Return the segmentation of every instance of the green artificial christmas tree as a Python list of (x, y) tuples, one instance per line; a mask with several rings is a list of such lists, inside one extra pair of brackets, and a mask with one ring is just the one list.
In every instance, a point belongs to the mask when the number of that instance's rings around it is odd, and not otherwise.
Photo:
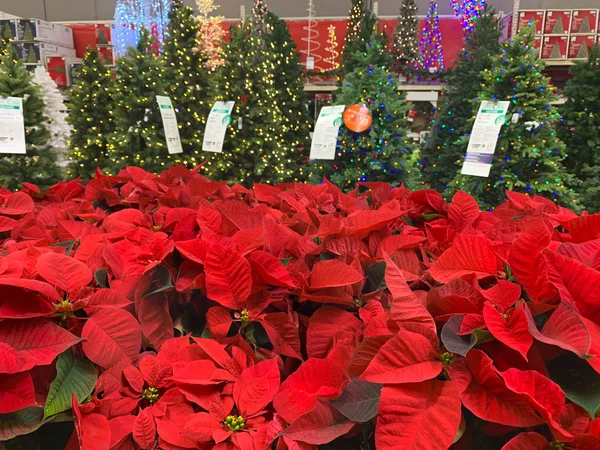
[(506, 189), (545, 196), (564, 206), (578, 209), (577, 196), (573, 189), (580, 183), (565, 167), (563, 161), (566, 156), (565, 144), (557, 137), (555, 127), (561, 118), (553, 104), (555, 97), (555, 90), (542, 72), (545, 66), (534, 48), (534, 36), (532, 27), (526, 27), (510, 42), (504, 44), (501, 54), (492, 58), (492, 70), (484, 70), (484, 79), (478, 102), (474, 102), (475, 112), (479, 107), (479, 101), (510, 101), (506, 123), (501, 129), (489, 177), (476, 177), (457, 174), (446, 193), (449, 198), (455, 190), (463, 190), (471, 194), (487, 208), (493, 208), (504, 202)]
[(169, 15), (169, 24), (166, 38), (163, 45), (164, 75), (165, 87), (176, 111), (180, 136), (184, 152), (181, 156), (184, 161), (194, 165), (198, 162), (206, 120), (210, 111), (210, 98), (212, 93), (210, 76), (207, 67), (208, 58), (200, 48), (198, 23), (191, 8), (183, 4), (183, 0), (175, 0), (172, 4)]
[(220, 70), (221, 75), (219, 88), (216, 100), (235, 102), (231, 124), (228, 128), (222, 153), (215, 153), (208, 157), (202, 173), (213, 180), (218, 180), (249, 185), (253, 182), (274, 184), (292, 181), (303, 181), (304, 149), (292, 147), (285, 137), (288, 132), (285, 118), (280, 106), (280, 93), (275, 87), (275, 80), (278, 75), (274, 57), (252, 22), (244, 21), (241, 25), (232, 27), (230, 41), (226, 45), (224, 57), (225, 63)]
[(153, 40), (146, 29), (142, 29), (136, 48), (129, 47), (126, 55), (118, 61), (116, 87), (114, 93), (114, 105), (113, 114), (115, 130), (109, 140), (109, 168), (114, 173), (127, 166), (137, 166), (154, 173), (159, 173), (169, 166), (183, 162), (180, 155), (168, 155), (162, 121), (156, 98), (157, 95), (165, 95), (167, 90), (164, 84), (164, 73), (161, 61), (152, 48)]
[(17, 97), (22, 99), (25, 131), (26, 154), (0, 154), (0, 185), (5, 188), (15, 190), (21, 187), (21, 182), (33, 183), (42, 189), (46, 189), (61, 180), (61, 172), (56, 164), (57, 156), (54, 150), (49, 147), (48, 142), (51, 137), (46, 125), (48, 119), (43, 115), (44, 105), (43, 100), (40, 94), (40, 87), (32, 83), (32, 76), (19, 61), (15, 59), (9, 53), (3, 53), (0, 62), (0, 98)]
[(269, 51), (275, 58), (275, 71), (277, 75), (274, 80), (274, 87), (278, 92), (277, 101), (283, 115), (286, 131), (283, 136), (290, 148), (303, 154), (310, 144), (310, 136), (311, 120), (307, 106), (308, 102), (303, 83), (303, 68), (300, 62), (300, 57), (286, 22), (273, 13), (269, 12), (266, 17), (266, 23), (270, 32), (264, 37), (271, 47)]
[(558, 129), (560, 138), (564, 141), (567, 147), (568, 155), (564, 162), (566, 168), (582, 180), (583, 184), (580, 190), (583, 198), (582, 203), (585, 208), (594, 213), (600, 211), (600, 46), (590, 47), (588, 60), (577, 64), (571, 70), (572, 76), (565, 86), (564, 94), (568, 100), (560, 109), (563, 119)]
[(412, 188), (418, 187), (418, 172), (410, 169), (410, 159), (417, 146), (407, 137), (408, 127), (406, 117), (409, 107), (398, 88), (395, 81), (396, 77), (388, 67), (372, 63), (378, 61), (381, 48), (380, 39), (373, 34), (373, 39), (360, 54), (362, 61), (362, 66), (346, 76), (341, 92), (337, 99), (338, 103), (347, 106), (358, 104), (367, 106), (372, 116), (372, 125), (366, 132), (356, 133), (342, 124), (336, 149), (335, 161), (318, 160), (311, 163), (312, 170), (311, 181), (318, 184), (325, 177), (343, 189), (352, 189), (357, 182), (372, 181), (384, 181), (396, 186), (403, 183)]
[(108, 162), (108, 139), (114, 131), (114, 126), (112, 118), (112, 95), (114, 84), (114, 79), (110, 68), (102, 63), (96, 50), (89, 49), (84, 56), (83, 64), (76, 74), (74, 85), (70, 91), (70, 106), (67, 121), (73, 128), (69, 142), (71, 154), (70, 158), (71, 162), (67, 170), (67, 174), (72, 177), (93, 178), (96, 168), (106, 169)]
[(487, 7), (483, 14), (476, 19), (473, 32), (466, 35), (463, 50), (459, 53), (456, 65), (447, 75), (447, 89), (441, 97), (443, 103), (439, 104), (438, 111), (431, 128), (431, 133), (421, 152), (421, 169), (424, 179), (431, 188), (442, 192), (454, 178), (461, 165), (463, 156), (466, 151), (466, 143), (463, 138), (471, 130), (473, 122), (473, 102), (484, 81), (484, 70), (492, 70), (492, 58), (501, 53), (500, 34), (494, 12)]
[(416, 59), (419, 53), (418, 34), (418, 21), (417, 16), (418, 8), (414, 0), (404, 0), (401, 6), (397, 25), (394, 31), (393, 38), (392, 51), (397, 68), (404, 73), (411, 73), (414, 69)]

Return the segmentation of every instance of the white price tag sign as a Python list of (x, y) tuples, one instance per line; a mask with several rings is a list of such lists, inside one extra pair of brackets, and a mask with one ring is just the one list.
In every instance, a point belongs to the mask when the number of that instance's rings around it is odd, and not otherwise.
[(226, 102), (217, 101), (214, 105), (209, 115), (206, 126), (205, 131), (202, 150), (204, 151), (216, 153), (221, 153), (223, 149), (223, 144), (228, 125), (231, 123), (231, 116), (235, 103), (234, 101)]
[(499, 133), (506, 120), (506, 116), (510, 102), (506, 101), (495, 102), (487, 101), (483, 101), (480, 106), (471, 134), (465, 160), (462, 169), (461, 174), (481, 177), (488, 177), (490, 173)]
[(316, 124), (311, 146), (310, 159), (334, 160), (338, 134), (343, 121), (342, 117), (345, 109), (343, 104), (338, 106), (326, 106), (322, 108)]
[(6, 98), (0, 98), (0, 153), (7, 154), (26, 154), (26, 146), (25, 131), (23, 111), (23, 103), (21, 98), (10, 97)]
[(168, 96), (156, 96), (157, 102), (158, 103), (162, 119), (168, 151), (169, 154), (179, 154), (183, 152), (176, 115), (171, 101)]

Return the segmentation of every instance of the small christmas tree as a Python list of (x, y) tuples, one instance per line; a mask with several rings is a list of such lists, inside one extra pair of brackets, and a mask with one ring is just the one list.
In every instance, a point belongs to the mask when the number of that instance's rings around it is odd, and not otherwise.
[(311, 177), (314, 184), (322, 181), (324, 177), (344, 189), (351, 189), (359, 181), (385, 181), (397, 186), (404, 182), (412, 187), (416, 184), (413, 178), (419, 177), (410, 168), (410, 158), (415, 149), (414, 143), (407, 137), (408, 129), (406, 117), (409, 107), (397, 87), (394, 75), (387, 67), (371, 63), (380, 59), (381, 38), (373, 34), (372, 40), (359, 55), (362, 59), (362, 67), (347, 75), (337, 102), (346, 106), (357, 104), (365, 104), (373, 116), (371, 128), (362, 133), (355, 133), (345, 126), (341, 128), (334, 161), (313, 161)]
[(404, 0), (400, 9), (400, 13), (397, 26), (394, 31), (392, 50), (396, 64), (401, 71), (406, 72), (411, 72), (414, 67), (419, 52), (418, 39), (418, 24), (417, 15), (418, 9), (414, 0)]
[(493, 11), (488, 7), (480, 17), (476, 19), (473, 32), (466, 35), (463, 50), (459, 53), (456, 65), (447, 75), (447, 89), (440, 98), (437, 114), (432, 125), (430, 134), (421, 152), (421, 170), (428, 185), (434, 189), (442, 192), (454, 178), (466, 151), (467, 145), (463, 138), (472, 128), (473, 102), (484, 81), (483, 70), (492, 70), (492, 57), (499, 54), (501, 50), (500, 37), (497, 20)]
[[(306, 42), (306, 45), (301, 52), (306, 55), (306, 68), (310, 71), (320, 71), (319, 63), (322, 59), (318, 51), (321, 46), (318, 39), (320, 34), (317, 29), (317, 22), (315, 21), (316, 13), (314, 2), (314, 0), (308, 0), (308, 16), (307, 25), (303, 27), (306, 33), (305, 37), (302, 38), (302, 41)], [(308, 62), (309, 58), (312, 58), (313, 64), (312, 68), (308, 66)]]
[(197, 50), (203, 53), (207, 57), (206, 66), (209, 70), (213, 70), (219, 67), (224, 63), (223, 54), (222, 41), (224, 40), (225, 32), (221, 25), (224, 20), (224, 16), (214, 16), (211, 14), (220, 7), (214, 4), (214, 0), (195, 0), (199, 11), (198, 21), (199, 33), (198, 40), (199, 42)]
[(164, 85), (164, 75), (161, 60), (150, 48), (154, 41), (146, 29), (141, 29), (140, 38), (136, 48), (130, 47), (125, 57), (119, 59), (117, 65), (117, 80), (114, 95), (114, 107), (113, 114), (115, 131), (109, 140), (109, 167), (114, 174), (126, 166), (138, 166), (150, 172), (158, 173), (171, 165), (181, 163), (180, 155), (168, 155), (162, 121), (156, 98), (157, 95), (165, 95), (167, 90)]
[(436, 0), (429, 0), (429, 8), (419, 47), (420, 51), (416, 63), (416, 68), (422, 71), (439, 73), (444, 71), (445, 67), (444, 56), (442, 46), (442, 38), (439, 25), (438, 5)]
[(590, 47), (588, 60), (577, 64), (571, 70), (571, 77), (565, 87), (564, 94), (569, 100), (559, 108), (563, 118), (558, 129), (560, 138), (566, 143), (568, 155), (564, 162), (566, 168), (583, 181), (583, 185), (580, 190), (583, 198), (583, 206), (592, 212), (600, 212), (600, 132), (600, 68), (600, 46)]
[(286, 142), (298, 158), (302, 158), (310, 144), (310, 136), (311, 120), (307, 106), (308, 102), (303, 81), (303, 70), (298, 52), (286, 22), (270, 11), (266, 17), (266, 22), (270, 32), (265, 37), (267, 43), (270, 47), (269, 51), (274, 58), (275, 69), (274, 88), (278, 91), (277, 102), (283, 116), (285, 131), (283, 135)]
[[(350, 66), (350, 59), (356, 52), (358, 50), (362, 49), (366, 43), (362, 39), (364, 33), (361, 33), (361, 26), (366, 14), (364, 6), (364, 0), (352, 0), (352, 4), (349, 13), (348, 22), (348, 26), (344, 42), (344, 46), (342, 52), (342, 67), (344, 73), (349, 73), (353, 70)], [(371, 34), (369, 30), (369, 36)]]
[(97, 50), (89, 49), (84, 56), (81, 68), (76, 72), (74, 85), (70, 91), (70, 106), (68, 120), (73, 129), (69, 142), (71, 164), (68, 170), (68, 175), (91, 179), (94, 175), (96, 168), (105, 169), (108, 164), (108, 140), (114, 131), (114, 124), (112, 118), (112, 96), (114, 80), (111, 70), (101, 62)]
[(26, 154), (0, 154), (0, 185), (5, 188), (15, 190), (21, 187), (21, 182), (27, 182), (35, 184), (45, 190), (61, 179), (61, 172), (56, 164), (57, 158), (56, 154), (50, 147), (48, 143), (51, 137), (47, 127), (47, 119), (44, 115), (44, 104), (40, 91), (40, 87), (32, 83), (32, 76), (19, 61), (15, 59), (9, 54), (5, 52), (0, 61), (0, 98), (17, 97), (22, 99), (25, 131)]
[(184, 155), (180, 155), (183, 160), (195, 166), (201, 150), (203, 134), (207, 117), (210, 111), (210, 96), (212, 91), (207, 64), (208, 58), (202, 51), (198, 51), (199, 44), (198, 37), (199, 33), (198, 24), (192, 8), (184, 5), (182, 0), (174, 0), (169, 15), (170, 19), (167, 36), (163, 44), (164, 82), (176, 111), (178, 124)]
[(534, 48), (534, 30), (527, 26), (510, 43), (505, 43), (499, 56), (492, 57), (492, 70), (484, 70), (484, 80), (478, 102), (474, 105), (477, 111), (480, 101), (509, 101), (508, 120), (501, 130), (489, 177), (475, 177), (458, 174), (451, 186), (451, 190), (464, 190), (476, 197), (487, 208), (497, 207), (505, 199), (505, 190), (512, 190), (545, 196), (560, 204), (577, 208), (576, 195), (572, 188), (579, 183), (566, 169), (562, 162), (566, 156), (565, 144), (556, 136), (555, 127), (561, 118), (553, 104), (555, 90), (543, 74), (544, 62), (539, 59)]
[(360, 24), (360, 30), (357, 38), (349, 45), (344, 46), (342, 57), (342, 71), (344, 75), (354, 72), (355, 70), (364, 68), (364, 59), (366, 56), (366, 49), (369, 49), (371, 63), (375, 66), (381, 66), (390, 67), (394, 64), (392, 55), (387, 48), (388, 38), (385, 32), (378, 33), (379, 25), (377, 17), (372, 12), (368, 11), (363, 14)]
[(225, 49), (225, 63), (220, 70), (221, 76), (216, 100), (235, 101), (235, 106), (232, 115), (232, 122), (228, 129), (222, 153), (215, 153), (208, 157), (202, 172), (211, 179), (249, 185), (253, 182), (273, 184), (290, 181), (303, 180), (303, 156), (298, 149), (292, 149), (284, 137), (287, 133), (286, 118), (281, 110), (279, 98), (281, 94), (275, 87), (275, 80), (278, 75), (274, 55), (266, 48), (267, 44), (259, 35), (252, 22), (244, 21), (241, 25), (231, 27), (231, 38)]
[(266, 16), (268, 12), (268, 8), (265, 1), (261, 0), (254, 0), (254, 2), (252, 10), (254, 27), (259, 35), (267, 31), (266, 24)]
[(328, 55), (325, 59), (325, 63), (327, 63), (327, 70), (331, 71), (335, 71), (339, 68), (339, 64), (338, 57), (339, 59), (338, 44), (337, 39), (336, 30), (335, 26), (330, 25), (328, 29), (328, 47), (325, 49)]
[(34, 72), (33, 83), (40, 87), (40, 91), (44, 104), (44, 114), (48, 119), (48, 129), (50, 133), (50, 138), (47, 144), (56, 151), (58, 158), (58, 162), (60, 166), (65, 166), (67, 161), (66, 156), (67, 141), (71, 133), (71, 128), (67, 121), (67, 109), (64, 103), (64, 97), (44, 66), (37, 66)]

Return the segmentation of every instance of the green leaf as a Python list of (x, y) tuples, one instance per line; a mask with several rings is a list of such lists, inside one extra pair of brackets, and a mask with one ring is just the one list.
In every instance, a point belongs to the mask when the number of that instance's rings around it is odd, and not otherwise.
[(331, 404), (346, 417), (354, 422), (363, 423), (367, 422), (375, 417), (378, 412), (378, 408), (381, 396), (382, 385), (358, 380), (353, 380), (347, 387), (338, 399), (331, 401)]
[(465, 315), (455, 315), (446, 322), (442, 329), (441, 336), (441, 340), (448, 351), (465, 357), (470, 350), (477, 345), (489, 342), (494, 339), (491, 333), (486, 330), (475, 329), (470, 336), (462, 336), (458, 335), (464, 316)]
[(18, 436), (30, 433), (38, 429), (42, 424), (43, 411), (41, 407), (30, 407), (8, 414), (0, 414), (0, 442), (8, 440)]
[(287, 266), (291, 260), (291, 258), (281, 258), (280, 260), (284, 267), (288, 267)]
[(320, 252), (320, 260), (323, 261), (328, 260), (332, 260), (337, 258), (337, 255), (322, 252), (321, 254)]
[(97, 374), (94, 365), (88, 361), (74, 359), (73, 352), (70, 350), (58, 356), (56, 364), (57, 374), (51, 385), (44, 408), (44, 419), (72, 408), (72, 396), (74, 394), (78, 402), (83, 402), (92, 392), (95, 386), (97, 379)]
[(385, 280), (385, 271), (386, 265), (384, 261), (381, 261), (373, 263), (366, 268), (367, 279), (364, 291), (365, 293), (369, 293), (378, 291), (386, 288), (387, 286)]
[(596, 412), (600, 407), (600, 376), (585, 360), (581, 359), (572, 353), (568, 353), (555, 359), (548, 363), (547, 368), (549, 378), (560, 386), (569, 400), (585, 409), (593, 420), (595, 416)]
[(51, 245), (53, 247), (61, 247), (66, 248), (65, 253), (68, 257), (72, 252), (73, 248), (78, 241), (78, 238), (73, 240), (59, 243)]
[(150, 289), (146, 292), (144, 296), (148, 296), (162, 292), (172, 288), (173, 286), (171, 278), (171, 274), (167, 268), (163, 266), (157, 266), (154, 273), (152, 283)]
[(96, 282), (100, 287), (109, 288), (109, 283), (108, 276), (107, 272), (105, 268), (100, 268), (95, 272), (94, 277), (96, 281)]

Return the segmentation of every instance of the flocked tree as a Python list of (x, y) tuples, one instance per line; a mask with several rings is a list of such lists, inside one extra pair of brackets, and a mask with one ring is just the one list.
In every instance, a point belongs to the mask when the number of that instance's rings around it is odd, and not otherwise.
[(25, 68), (21, 62), (13, 58), (10, 52), (5, 52), (2, 56), (0, 63), (0, 98), (17, 97), (22, 99), (25, 132), (26, 154), (0, 154), (0, 185), (6, 188), (14, 190), (21, 187), (21, 182), (27, 182), (35, 184), (44, 189), (61, 180), (61, 172), (56, 164), (57, 156), (53, 149), (48, 144), (51, 137), (47, 127), (48, 119), (44, 115), (44, 103), (40, 91), (40, 87), (32, 83), (32, 76)]
[(69, 114), (67, 119), (72, 128), (69, 144), (71, 162), (68, 169), (68, 175), (88, 179), (94, 176), (96, 168), (106, 169), (108, 162), (108, 140), (114, 130), (114, 124), (112, 118), (112, 96), (114, 84), (113, 74), (108, 66), (102, 63), (96, 50), (88, 49), (83, 58), (83, 64), (76, 73), (74, 84), (70, 91), (70, 103)]
[(474, 31), (465, 36), (464, 46), (458, 56), (456, 65), (447, 75), (447, 89), (441, 97), (444, 102), (439, 104), (437, 113), (431, 128), (431, 133), (421, 152), (421, 170), (425, 180), (430, 187), (442, 192), (454, 178), (466, 151), (466, 143), (463, 138), (472, 128), (473, 102), (484, 82), (484, 69), (492, 70), (492, 58), (500, 53), (501, 46), (497, 20), (492, 10), (488, 9), (475, 22)]
[(211, 70), (218, 68), (223, 64), (223, 53), (222, 42), (225, 35), (225, 31), (221, 25), (224, 20), (224, 16), (212, 15), (220, 6), (214, 4), (214, 0), (196, 0), (196, 4), (199, 12), (198, 18), (198, 23), (199, 33), (197, 50), (206, 55), (206, 67)]
[(582, 205), (591, 212), (600, 212), (600, 206), (600, 46), (596, 46), (589, 49), (589, 60), (576, 64), (571, 70), (571, 77), (565, 87), (564, 94), (567, 98), (567, 102), (562, 105), (560, 109), (563, 119), (558, 129), (560, 138), (564, 141), (567, 147), (568, 155), (564, 162), (566, 168), (582, 180), (583, 184), (580, 190), (582, 195)]
[(325, 177), (342, 188), (351, 190), (358, 181), (385, 181), (397, 186), (404, 182), (414, 188), (418, 182), (418, 171), (410, 170), (410, 159), (416, 147), (412, 140), (407, 136), (408, 130), (406, 115), (410, 109), (396, 83), (396, 76), (385, 66), (372, 63), (380, 59), (380, 39), (373, 34), (373, 39), (359, 55), (362, 60), (362, 66), (346, 76), (341, 92), (338, 98), (338, 103), (344, 105), (365, 104), (372, 115), (372, 125), (367, 131), (360, 133), (353, 132), (344, 125), (341, 127), (336, 148), (335, 160), (331, 161), (320, 160), (311, 162), (311, 182), (318, 183)]
[(212, 93), (210, 75), (207, 67), (208, 57), (204, 52), (199, 50), (199, 32), (198, 23), (191, 8), (183, 4), (183, 0), (174, 0), (169, 15), (170, 19), (167, 36), (163, 45), (164, 85), (176, 111), (180, 136), (184, 153), (181, 157), (184, 161), (195, 165), (201, 150), (203, 132), (205, 127), (206, 119), (210, 111), (210, 97)]
[(225, 63), (220, 71), (221, 75), (216, 100), (235, 101), (231, 124), (228, 128), (222, 153), (215, 153), (208, 157), (202, 172), (211, 179), (239, 183), (250, 184), (254, 182), (275, 184), (288, 181), (303, 180), (303, 169), (304, 151), (300, 149), (293, 149), (285, 138), (287, 132), (286, 119), (281, 110), (279, 98), (280, 94), (275, 87), (276, 68), (274, 55), (266, 48), (267, 43), (260, 37), (257, 30), (252, 22), (245, 21), (231, 29), (231, 38), (225, 49)]
[(566, 155), (565, 144), (557, 137), (555, 127), (561, 117), (552, 103), (555, 98), (555, 89), (542, 72), (546, 64), (539, 58), (534, 48), (534, 36), (532, 27), (525, 27), (512, 41), (504, 44), (500, 55), (492, 57), (492, 69), (483, 71), (484, 79), (478, 101), (473, 102), (475, 112), (479, 107), (480, 101), (509, 101), (507, 122), (501, 129), (489, 177), (485, 178), (457, 174), (446, 193), (449, 197), (454, 190), (464, 190), (471, 194), (488, 209), (498, 206), (505, 199), (505, 190), (512, 190), (545, 196), (560, 204), (577, 208), (577, 197), (573, 189), (578, 183), (576, 178), (566, 170), (563, 161)]
[(113, 114), (115, 130), (109, 140), (109, 167), (113, 173), (127, 166), (138, 166), (150, 172), (159, 172), (173, 164), (181, 162), (180, 155), (168, 155), (161, 117), (155, 95), (164, 95), (168, 92), (164, 84), (164, 73), (161, 60), (151, 48), (153, 39), (147, 30), (143, 29), (140, 34), (140, 40), (135, 48), (129, 47), (126, 55), (118, 60), (116, 87), (114, 93), (114, 105)]
[(33, 82), (40, 87), (40, 91), (44, 104), (44, 114), (48, 121), (48, 129), (50, 133), (50, 138), (47, 144), (54, 149), (57, 154), (58, 162), (59, 166), (65, 166), (67, 161), (67, 142), (71, 132), (71, 127), (67, 121), (67, 109), (65, 105), (65, 98), (44, 66), (37, 66), (34, 72)]
[(394, 31), (393, 37), (392, 50), (397, 67), (404, 72), (412, 72), (419, 52), (418, 33), (418, 21), (417, 16), (418, 8), (414, 0), (404, 0), (401, 6), (397, 25)]
[(283, 116), (285, 129), (284, 136), (285, 141), (292, 149), (300, 154), (304, 154), (309, 145), (311, 120), (307, 106), (308, 102), (303, 83), (303, 71), (296, 45), (293, 40), (286, 22), (278, 17), (270, 11), (265, 18), (269, 31), (265, 37), (267, 44), (271, 46), (268, 50), (274, 58), (275, 70), (274, 87), (278, 93), (276, 100)]

